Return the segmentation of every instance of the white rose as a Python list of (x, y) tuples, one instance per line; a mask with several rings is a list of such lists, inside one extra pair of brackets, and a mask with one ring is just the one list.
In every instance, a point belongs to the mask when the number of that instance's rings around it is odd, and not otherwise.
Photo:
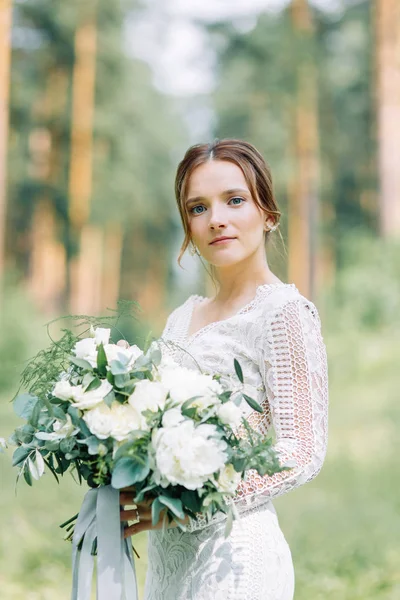
[[(146, 410), (150, 410), (154, 412), (157, 412), (159, 408), (163, 409), (165, 405), (167, 393), (167, 389), (159, 382), (147, 380), (142, 380), (136, 384), (134, 392), (129, 396), (128, 401), (132, 408), (136, 410), (140, 414)], [(142, 429), (148, 429), (145, 418), (142, 416), (141, 426)]]
[(215, 395), (223, 392), (222, 386), (209, 375), (205, 375), (183, 367), (166, 367), (161, 374), (161, 383), (168, 389), (173, 400), (183, 403), (191, 397), (199, 395), (203, 397), (196, 400), (192, 405), (202, 408), (218, 403), (220, 401)]
[(218, 410), (218, 416), (223, 423), (232, 427), (240, 426), (242, 415), (241, 409), (232, 402), (228, 401), (220, 406)]
[(104, 346), (109, 343), (110, 335), (111, 330), (108, 328), (99, 328), (99, 327), (94, 330), (94, 334), (96, 346), (99, 346), (101, 343)]
[(74, 387), (73, 395), (73, 399), (72, 406), (83, 410), (92, 408), (103, 401), (104, 397), (112, 390), (112, 385), (106, 380), (102, 380), (100, 386), (96, 389), (91, 390), (87, 392), (83, 391), (83, 389), (81, 385)]
[(152, 437), (153, 446), (155, 451), (155, 461), (156, 465), (154, 476), (156, 482), (165, 488), (170, 484), (174, 485), (179, 484), (191, 490), (201, 488), (206, 480), (223, 467), (227, 458), (226, 451), (227, 445), (220, 437), (214, 425), (203, 424), (195, 427), (193, 420), (186, 420), (174, 427), (162, 428), (154, 431)]
[(173, 408), (168, 410), (164, 413), (164, 414), (162, 418), (162, 425), (167, 428), (176, 426), (184, 420), (184, 417), (181, 412), (179, 408)]
[(234, 494), (240, 481), (241, 477), (240, 473), (235, 470), (232, 464), (227, 464), (221, 471), (218, 479), (215, 483), (218, 490), (223, 493), (227, 493)]
[(104, 349), (106, 354), (108, 365), (114, 360), (118, 360), (127, 367), (127, 371), (131, 370), (135, 361), (142, 353), (139, 347), (135, 345), (125, 348), (116, 344), (105, 344)]
[(73, 351), (76, 357), (83, 359), (89, 362), (93, 368), (97, 366), (97, 354), (96, 343), (95, 339), (91, 338), (84, 338), (76, 343)]
[(132, 430), (139, 429), (139, 415), (128, 405), (123, 405), (118, 402), (113, 402), (110, 409), (104, 402), (85, 413), (83, 418), (87, 424), (89, 429), (93, 435), (100, 439), (104, 439), (111, 437), (120, 442), (128, 438)]
[(75, 387), (70, 384), (69, 381), (63, 379), (63, 380), (57, 382), (52, 392), (53, 396), (62, 400), (68, 400), (72, 398), (74, 393)]

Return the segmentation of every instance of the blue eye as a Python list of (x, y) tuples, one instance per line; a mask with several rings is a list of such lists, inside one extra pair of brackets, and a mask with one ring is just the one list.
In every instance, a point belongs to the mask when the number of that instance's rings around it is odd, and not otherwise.
[(232, 202), (234, 200), (238, 200), (242, 201), (239, 203), (235, 203), (233, 204), (237, 206), (240, 205), (240, 203), (244, 202), (244, 199), (240, 197), (234, 197), (230, 199), (229, 202)]
[(200, 208), (204, 208), (204, 206), (202, 205), (197, 205), (193, 207), (192, 207), (189, 212), (196, 215), (197, 213), (197, 215), (202, 214), (203, 211), (199, 212), (195, 212), (195, 209)]

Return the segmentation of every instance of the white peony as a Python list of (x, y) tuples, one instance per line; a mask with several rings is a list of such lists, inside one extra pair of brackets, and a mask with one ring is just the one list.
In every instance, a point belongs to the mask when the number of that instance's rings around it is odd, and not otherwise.
[(59, 399), (64, 400), (68, 400), (73, 398), (73, 394), (76, 386), (72, 386), (67, 380), (64, 379), (58, 382), (57, 382), (52, 392), (52, 395)]
[(139, 415), (128, 405), (123, 405), (118, 402), (113, 402), (110, 409), (104, 402), (94, 408), (86, 412), (83, 417), (91, 433), (100, 439), (105, 439), (112, 437), (120, 442), (128, 438), (131, 431), (139, 428)]
[(227, 459), (226, 450), (227, 444), (221, 439), (215, 426), (208, 424), (203, 424), (195, 427), (193, 420), (186, 420), (174, 427), (162, 428), (153, 431), (152, 440), (155, 453), (155, 467), (154, 477), (156, 482), (165, 488), (170, 484), (174, 485), (179, 484), (191, 490), (201, 488), (207, 479), (211, 478), (214, 473), (223, 467)]
[[(136, 384), (134, 392), (129, 396), (128, 401), (132, 408), (140, 414), (146, 410), (150, 410), (154, 412), (157, 412), (159, 408), (163, 409), (166, 401), (167, 391), (165, 387), (159, 382), (147, 380), (146, 379), (140, 381)], [(141, 429), (148, 429), (145, 417), (141, 417)]]
[(241, 477), (240, 473), (235, 470), (232, 464), (227, 464), (221, 471), (218, 478), (215, 482), (217, 488), (219, 492), (234, 494), (240, 481)]
[(242, 415), (241, 409), (237, 406), (231, 401), (228, 401), (220, 406), (218, 410), (218, 416), (223, 423), (232, 427), (236, 427), (240, 425), (241, 421)]
[(162, 370), (161, 377), (161, 381), (165, 388), (169, 390), (171, 398), (176, 401), (182, 403), (191, 397), (196, 396), (202, 396), (193, 402), (192, 406), (196, 406), (202, 409), (220, 402), (216, 395), (222, 393), (223, 389), (221, 385), (209, 375), (202, 374), (184, 367), (167, 367)]
[(96, 342), (94, 338), (84, 338), (76, 343), (73, 351), (76, 357), (83, 359), (90, 363), (92, 367), (97, 367), (97, 355)]
[(72, 406), (83, 410), (92, 408), (103, 401), (103, 400), (112, 389), (112, 385), (106, 380), (102, 380), (100, 386), (96, 389), (91, 390), (87, 392), (83, 391), (82, 385), (74, 386), (72, 400)]
[(169, 427), (173, 427), (177, 425), (182, 422), (185, 418), (182, 414), (179, 408), (171, 408), (165, 412), (162, 418), (162, 426), (167, 428)]
[(99, 327), (94, 330), (94, 334), (96, 346), (99, 346), (101, 343), (104, 346), (109, 343), (110, 336), (111, 330), (108, 328), (101, 328)]

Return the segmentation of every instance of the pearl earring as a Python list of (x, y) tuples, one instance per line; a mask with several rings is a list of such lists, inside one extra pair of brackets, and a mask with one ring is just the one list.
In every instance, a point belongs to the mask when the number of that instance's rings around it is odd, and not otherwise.
[(280, 223), (276, 223), (276, 224), (268, 229), (266, 230), (269, 231), (275, 231), (277, 228), (279, 224)]

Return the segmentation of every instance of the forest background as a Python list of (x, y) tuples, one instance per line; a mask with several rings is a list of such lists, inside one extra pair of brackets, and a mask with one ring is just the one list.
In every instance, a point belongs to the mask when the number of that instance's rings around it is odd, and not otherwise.
[[(208, 49), (193, 62), (194, 93), (172, 93), (157, 81), (155, 64), (130, 51), (133, 35), (145, 41), (144, 22), (158, 21), (161, 47), (167, 30), (181, 36), (168, 9), (171, 2), (128, 0), (70, 0), (61, 4), (48, 0), (0, 0), (0, 237), (1, 307), (0, 365), (0, 436), (7, 438), (16, 423), (10, 403), (26, 360), (47, 344), (45, 322), (68, 313), (109, 314), (119, 299), (136, 300), (141, 306), (140, 319), (124, 333), (140, 344), (148, 329), (160, 335), (168, 313), (191, 293), (213, 293), (204, 268), (192, 257), (185, 257), (182, 269), (175, 264), (183, 237), (173, 193), (175, 168), (189, 144), (225, 137), (240, 137), (254, 143), (270, 164), (282, 217), (280, 231), (267, 251), (272, 271), (314, 300), (320, 312), (329, 361), (330, 393), (329, 448), (323, 471), (314, 481), (275, 501), (281, 526), (292, 550), (296, 573), (296, 600), (393, 600), (400, 596), (400, 508), (397, 482), (399, 441), (400, 225), (400, 4), (395, 0), (348, 0), (308, 3), (304, 0), (264, 2), (254, 13), (232, 10), (231, 16), (186, 17)], [(9, 450), (0, 459), (0, 590), (6, 600), (50, 600), (70, 597), (70, 549), (57, 525), (78, 510), (85, 491), (68, 477), (58, 487), (49, 475), (31, 488), (22, 483), (15, 492)], [(136, 562), (142, 590), (146, 566), (146, 535), (135, 541), (142, 558)], [(203, 61), (208, 63), (211, 86), (201, 86)], [(163, 79), (179, 77), (172, 68)]]

